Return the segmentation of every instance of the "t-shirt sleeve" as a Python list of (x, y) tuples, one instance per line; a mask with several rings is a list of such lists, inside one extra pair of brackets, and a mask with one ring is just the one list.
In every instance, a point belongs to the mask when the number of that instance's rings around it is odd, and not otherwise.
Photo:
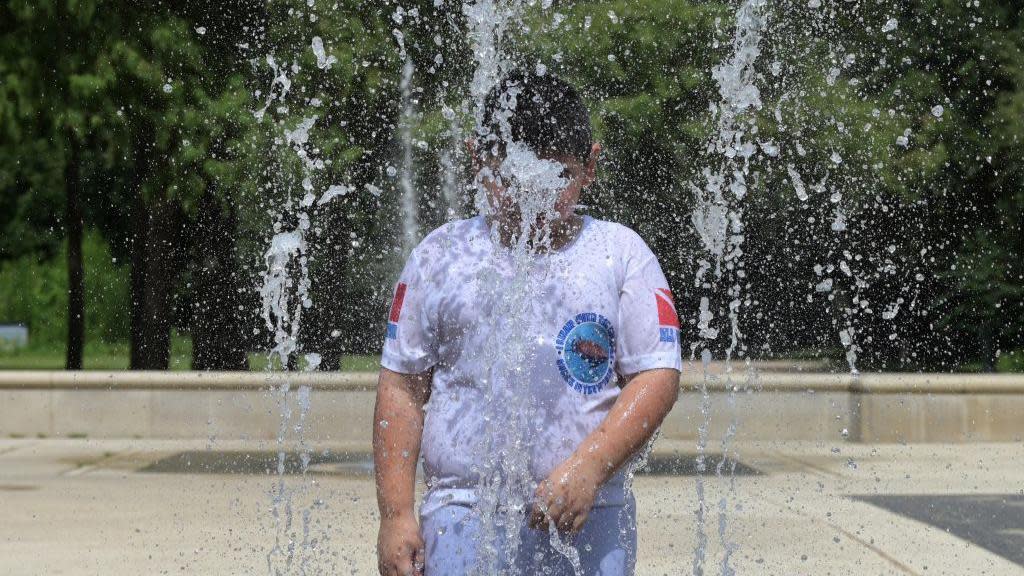
[(668, 368), (681, 370), (680, 325), (673, 297), (669, 289), (667, 281), (654, 254), (637, 235), (625, 265), (625, 275), (620, 294), (618, 315), (619, 323), (616, 346), (619, 352), (617, 369), (620, 374), (631, 375), (644, 371), (659, 368)]
[(383, 367), (393, 371), (405, 374), (418, 374), (432, 367), (436, 362), (436, 344), (424, 297), (428, 289), (424, 281), (427, 275), (423, 272), (420, 258), (415, 250), (410, 256), (394, 289), (391, 305), (388, 312), (386, 335), (381, 361)]

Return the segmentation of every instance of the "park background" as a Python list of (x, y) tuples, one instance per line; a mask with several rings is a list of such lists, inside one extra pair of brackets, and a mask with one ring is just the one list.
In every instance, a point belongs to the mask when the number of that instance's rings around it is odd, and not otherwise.
[[(300, 346), (323, 356), (322, 369), (373, 369), (383, 336), (385, 310), (403, 258), (399, 177), (404, 145), (411, 144), (420, 233), (472, 211), (472, 193), (460, 188), (456, 207), (443, 203), (444, 162), (467, 166), (442, 111), (464, 103), (473, 69), (459, 3), (339, 0), (312, 19), (301, 2), (130, 2), (15, 0), (0, 5), (0, 323), (27, 326), (28, 346), (3, 345), (1, 368), (172, 369), (226, 370), (263, 368), (271, 336), (262, 319), (259, 291), (273, 221), (288, 221), (284, 197), (301, 195), (302, 167), (290, 150), (274, 144), (305, 115), (317, 115), (316, 147), (327, 168), (315, 174), (317, 188), (343, 181), (357, 192), (315, 209), (310, 252), (311, 307), (302, 319)], [(1024, 371), (1024, 233), (1024, 23), (1018, 3), (916, 0), (892, 5), (862, 1), (854, 8), (793, 1), (772, 14), (758, 66), (765, 104), (756, 114), (758, 137), (801, 152), (795, 165), (813, 198), (800, 203), (786, 164), (761, 162), (746, 202), (741, 358), (815, 358), (847, 371), (840, 330), (855, 326), (860, 370)], [(690, 218), (720, 97), (710, 69), (730, 53), (732, 7), (724, 3), (683, 0), (554, 2), (563, 26), (529, 26), (543, 15), (528, 11), (525, 27), (511, 32), (510, 54), (525, 67), (541, 62), (579, 87), (589, 104), (597, 138), (605, 147), (599, 181), (582, 201), (589, 213), (633, 226), (656, 251), (678, 299), (685, 345), (695, 340), (699, 298), (729, 299), (693, 281), (704, 255)], [(300, 97), (260, 118), (258, 112), (276, 72), (264, 58), (276, 53)], [(819, 264), (834, 268), (840, 260), (855, 269), (824, 295)], [(322, 37), (334, 64), (324, 69), (308, 46), (312, 37)], [(836, 235), (830, 194), (843, 196), (846, 229)], [(401, 89), (403, 59), (417, 65), (405, 103)], [(708, 342), (718, 356), (727, 344)]]
[[(198, 1), (0, 0), (0, 510), (0, 574), (375, 574), (378, 515), (372, 456), (378, 356), (394, 280), (413, 241), (440, 223), (474, 213), (464, 148), (480, 92), (473, 73), (495, 69), (486, 37), (501, 38), (496, 51), (521, 67), (558, 74), (580, 87), (603, 149), (598, 181), (582, 200), (585, 212), (632, 226), (653, 247), (677, 297), (685, 356), (678, 400), (630, 481), (638, 500), (638, 574), (862, 574), (903, 576), (1024, 573), (1024, 240), (1024, 22), (1020, 0), (248, 0)], [(277, 255), (278, 270), (268, 275), (268, 246), (306, 224), (306, 249)], [(297, 326), (297, 349), (268, 372), (268, 349), (286, 350)], [(286, 277), (292, 283), (279, 293), (264, 288)], [(278, 313), (263, 317), (267, 293)]]

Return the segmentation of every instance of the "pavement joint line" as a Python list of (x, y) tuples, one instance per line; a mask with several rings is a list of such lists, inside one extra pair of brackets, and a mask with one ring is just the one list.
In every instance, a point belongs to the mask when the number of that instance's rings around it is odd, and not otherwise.
[(826, 522), (826, 523), (849, 538), (859, 543), (863, 546), (869, 549), (898, 569), (911, 576), (923, 576), (905, 564), (878, 547), (855, 534), (848, 531), (844, 528), (832, 522)]
[(844, 479), (843, 474), (831, 470), (804, 460), (796, 456), (779, 451), (775, 448), (771, 453), (780, 458), (799, 465), (805, 468), (809, 471), (817, 475), (837, 479)]
[(86, 464), (77, 466), (60, 474), (65, 477), (75, 477), (82, 476), (93, 471), (103, 468), (116, 461), (125, 453), (130, 453), (130, 451), (114, 451)]
[(15, 445), (16, 446), (12, 446), (5, 448), (0, 449), (0, 456), (2, 456), (15, 451), (22, 447), (23, 446), (19, 446)]
[[(765, 499), (783, 508), (791, 511), (795, 514), (803, 517), (809, 522), (813, 524), (823, 524), (846, 536), (874, 553), (880, 558), (887, 562), (902, 573), (909, 576), (925, 576), (873, 544), (850, 532), (830, 519), (824, 521), (814, 516), (799, 509), (784, 506), (785, 502), (777, 499), (771, 495), (767, 495)], [(836, 494), (843, 498), (848, 498), (848, 495), (842, 494)], [(890, 514), (902, 518), (898, 515), (885, 511)]]
[(79, 466), (66, 471), (60, 475), (66, 477), (78, 477), (98, 468), (94, 465), (90, 464), (89, 465)]

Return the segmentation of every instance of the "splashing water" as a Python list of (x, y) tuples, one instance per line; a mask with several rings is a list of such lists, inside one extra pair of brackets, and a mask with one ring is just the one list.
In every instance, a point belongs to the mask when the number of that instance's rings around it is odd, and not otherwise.
[(400, 132), (402, 151), (402, 160), (399, 185), (401, 198), (402, 226), (402, 239), (403, 255), (407, 257), (420, 239), (419, 214), (417, 197), (414, 183), (415, 179), (413, 154), (412, 149), (412, 126), (415, 121), (415, 113), (412, 95), (412, 81), (415, 68), (411, 59), (407, 58), (404, 63), (400, 86), (402, 106), (402, 112), (400, 122)]
[[(267, 329), (272, 331), (275, 343), (270, 354), (276, 356), (281, 366), (287, 366), (290, 357), (296, 350), (302, 307), (292, 308), (289, 301), (292, 297), (290, 290), (292, 282), (289, 268), (303, 257), (307, 248), (304, 236), (299, 229), (285, 232), (280, 232), (274, 236), (265, 255), (266, 271), (261, 292), (263, 299), (263, 316)], [(301, 299), (308, 295), (309, 285), (308, 278), (304, 276), (300, 279), (296, 292)]]
[[(512, 244), (505, 248), (496, 219), (490, 230), (496, 260), (503, 263), (503, 271), (490, 270), (480, 278), (482, 291), (502, 295), (491, 315), (495, 324), (482, 348), (481, 357), (496, 358), (485, 386), (485, 434), (475, 449), (485, 463), (480, 467), (476, 512), (480, 520), (482, 545), (478, 551), (476, 570), (481, 574), (500, 573), (506, 565), (514, 567), (521, 541), (518, 527), (524, 524), (532, 506), (535, 483), (530, 471), (528, 434), (537, 412), (527, 379), (533, 360), (530, 354), (534, 338), (524, 330), (510, 327), (529, 326), (528, 311), (536, 298), (538, 281), (551, 275), (551, 260), (536, 257), (537, 252), (551, 250), (551, 236), (547, 226), (534, 227), (539, 217), (550, 223), (557, 217), (554, 207), (558, 192), (566, 183), (560, 176), (564, 167), (558, 163), (540, 159), (530, 150), (517, 142), (509, 141), (507, 154), (500, 168), (501, 178), (484, 169), (477, 176), (477, 209), (487, 217), (497, 217), (482, 185), (485, 179), (498, 178), (505, 187), (505, 194), (517, 204), (520, 213), (519, 228), (512, 235)], [(577, 574), (581, 571), (578, 551), (554, 529), (549, 535), (551, 547), (568, 558)], [(502, 543), (499, 550), (494, 545), (495, 541)]]
[[(742, 280), (745, 276), (742, 259), (744, 236), (742, 202), (748, 191), (746, 179), (749, 174), (750, 160), (758, 151), (755, 143), (745, 139), (753, 125), (753, 118), (748, 114), (761, 108), (760, 92), (754, 83), (754, 66), (760, 53), (759, 47), (764, 20), (761, 13), (768, 0), (746, 0), (737, 11), (732, 59), (712, 69), (712, 75), (719, 85), (719, 91), (722, 101), (716, 108), (718, 119), (717, 137), (708, 144), (708, 152), (721, 163), (715, 172), (710, 167), (704, 169), (705, 185), (702, 189), (691, 185), (696, 205), (691, 219), (706, 250), (713, 261), (715, 281), (705, 282), (705, 273), (711, 269), (711, 263), (703, 264), (696, 279), (696, 285), (709, 287), (718, 279), (728, 276), (734, 281), (728, 292), (732, 299), (729, 303), (730, 342), (727, 353), (727, 360), (737, 348), (741, 336), (738, 323)], [(712, 312), (702, 303), (702, 321), (712, 319), (703, 317)], [(703, 338), (713, 339), (718, 336), (717, 331), (701, 334)]]
[(698, 504), (695, 513), (695, 537), (696, 543), (692, 568), (693, 576), (703, 576), (708, 540), (706, 529), (706, 502), (703, 476), (706, 471), (706, 449), (709, 437), (711, 412), (710, 397), (708, 389), (708, 383), (711, 378), (708, 370), (712, 357), (710, 351), (706, 349), (701, 351), (703, 377), (700, 382), (700, 390), (701, 398), (700, 409), (702, 417), (698, 426), (696, 468), (697, 473), (695, 485)]
[[(320, 354), (304, 350), (299, 338), (303, 311), (312, 307), (309, 269), (310, 257), (307, 236), (312, 229), (312, 214), (314, 209), (352, 191), (350, 186), (343, 184), (330, 185), (318, 198), (313, 182), (317, 173), (325, 166), (310, 141), (318, 116), (305, 116), (296, 123), (285, 116), (278, 119), (266, 115), (275, 101), (282, 103), (273, 112), (287, 114), (287, 102), (292, 86), (284, 65), (279, 65), (274, 55), (268, 55), (265, 60), (274, 75), (263, 107), (253, 113), (257, 120), (272, 120), (270, 130), (279, 134), (275, 147), (279, 160), (289, 156), (298, 159), (302, 170), (300, 186), (301, 198), (295, 199), (289, 186), (273, 225), (274, 233), (264, 254), (265, 271), (261, 292), (263, 321), (273, 337), (274, 344), (268, 354), (267, 371), (279, 366), (284, 372), (283, 376), (271, 378), (280, 383), (271, 387), (270, 394), (276, 401), (280, 418), (277, 436), (277, 479), (271, 494), (271, 513), (275, 528), (274, 542), (266, 557), (268, 573), (276, 576), (295, 573), (306, 574), (323, 561), (329, 536), (326, 532), (311, 535), (315, 511), (323, 506), (323, 501), (313, 493), (315, 484), (307, 478), (311, 449), (307, 441), (308, 415), (313, 401), (311, 388), (303, 385), (293, 390), (288, 373), (299, 365), (300, 354), (306, 371), (316, 371), (321, 361)], [(296, 486), (290, 486), (286, 478), (287, 448), (293, 443), (299, 456), (300, 476)], [(314, 37), (309, 47), (316, 57), (318, 69), (327, 70), (336, 62), (335, 56), (328, 56), (322, 38)], [(313, 496), (311, 505), (299, 511), (301, 536), (295, 533), (296, 496)], [(286, 68), (296, 74), (300, 68), (294, 64)]]
[[(271, 370), (275, 359), (286, 372), (295, 354), (300, 351), (298, 339), (302, 310), (310, 307), (307, 249), (305, 233), (309, 228), (309, 218), (307, 212), (299, 212), (296, 229), (276, 233), (265, 255), (267, 269), (261, 290), (264, 319), (274, 338), (274, 346), (268, 354), (267, 370)], [(304, 486), (310, 457), (310, 449), (306, 442), (306, 417), (310, 409), (311, 391), (308, 386), (300, 386), (295, 394), (291, 394), (291, 384), (286, 374), (280, 385), (272, 387), (271, 394), (276, 398), (280, 417), (277, 438), (277, 484), (272, 494), (272, 513), (275, 523), (275, 542), (267, 556), (268, 573), (276, 575), (289, 574), (295, 566), (303, 574), (316, 551), (309, 535), (312, 509), (301, 510), (303, 536), (297, 545), (291, 533), (294, 517), (294, 490), (289, 489), (285, 474), (286, 451), (290, 430), (294, 430), (301, 460), (302, 485)], [(315, 370), (319, 363), (319, 355), (309, 352), (306, 356), (306, 370)], [(297, 420), (293, 425), (293, 397), (299, 409)], [(297, 266), (300, 270), (297, 283), (293, 281), (291, 274)], [(299, 206), (309, 207), (313, 202), (304, 200)]]
[[(712, 75), (719, 87), (720, 103), (714, 110), (718, 117), (716, 137), (708, 145), (709, 155), (718, 161), (718, 169), (704, 168), (704, 188), (691, 185), (696, 201), (692, 222), (711, 261), (701, 260), (695, 284), (709, 290), (721, 282), (727, 282), (727, 313), (730, 339), (726, 351), (726, 383), (730, 389), (728, 402), (730, 423), (722, 442), (723, 457), (715, 472), (720, 480), (730, 454), (731, 442), (737, 430), (735, 388), (731, 383), (731, 360), (741, 341), (739, 321), (746, 275), (742, 259), (745, 234), (743, 222), (743, 201), (747, 194), (751, 159), (757, 154), (758, 146), (748, 137), (756, 131), (753, 114), (762, 107), (760, 92), (755, 83), (755, 65), (760, 55), (761, 34), (765, 24), (764, 10), (768, 0), (745, 0), (737, 11), (731, 59), (713, 68)], [(695, 576), (704, 575), (707, 541), (707, 508), (702, 475), (706, 469), (705, 456), (710, 427), (710, 398), (707, 384), (710, 353), (705, 347), (701, 355), (705, 375), (701, 385), (701, 403), (702, 421), (698, 428), (697, 457), (697, 539), (692, 570)], [(721, 575), (730, 575), (734, 573), (729, 561), (737, 546), (728, 539), (728, 498), (722, 497), (718, 503), (718, 537), (725, 551), (720, 568)], [(706, 346), (719, 335), (719, 330), (710, 326), (714, 316), (708, 297), (700, 300), (698, 328), (701, 340), (693, 346)], [(778, 151), (769, 146), (763, 149), (773, 157)], [(729, 467), (730, 475), (735, 469), (734, 461)], [(707, 272), (713, 272), (712, 278), (706, 278)], [(730, 493), (734, 485), (730, 477)]]
[[(472, 449), (478, 456), (475, 515), (479, 521), (480, 532), (474, 573), (487, 574), (517, 572), (516, 559), (521, 545), (520, 530), (532, 508), (536, 484), (530, 471), (530, 434), (537, 410), (528, 379), (534, 336), (514, 327), (529, 325), (522, 320), (537, 296), (537, 281), (551, 275), (550, 260), (536, 255), (551, 250), (549, 223), (559, 218), (554, 206), (559, 192), (566, 184), (563, 164), (538, 158), (529, 148), (513, 139), (507, 120), (515, 108), (516, 89), (509, 90), (509, 100), (501, 103), (495, 117), (499, 134), (489, 134), (490, 128), (483, 125), (485, 96), (511, 68), (503, 47), (509, 28), (521, 18), (525, 2), (484, 0), (462, 4), (476, 66), (470, 86), (470, 103), (463, 103), (462, 110), (474, 110), (477, 137), (498, 137), (506, 143), (506, 153), (496, 174), (486, 168), (480, 171), (473, 183), (476, 190), (475, 203), (478, 212), (493, 222), (490, 230), (495, 262), (501, 262), (501, 272), (490, 270), (479, 278), (481, 292), (501, 295), (489, 317), (495, 323), (482, 347), (481, 357), (494, 359), (484, 386), (485, 430)], [(505, 188), (504, 196), (518, 207), (518, 229), (512, 231), (510, 246), (504, 247), (496, 213), (483, 184), (492, 179)], [(579, 551), (551, 525), (549, 546), (569, 560), (576, 574), (581, 574)], [(446, 184), (446, 201), (450, 211), (457, 201), (452, 184)], [(450, 139), (456, 142), (455, 111), (447, 108), (444, 115), (452, 124)]]
[(442, 198), (445, 209), (445, 219), (449, 221), (460, 217), (462, 212), (459, 178), (459, 151), (461, 143), (460, 132), (454, 124), (455, 118), (455, 113), (451, 108), (445, 107), (442, 112), (443, 116), (450, 124), (447, 135), (447, 142), (439, 157), (441, 176)]
[[(736, 507), (733, 471), (737, 461), (737, 391), (752, 386), (733, 374), (732, 360), (746, 357), (747, 333), (755, 337), (747, 300), (752, 292), (744, 270), (745, 251), (756, 245), (748, 233), (758, 192), (756, 162), (775, 158), (776, 177), (788, 176), (787, 193), (805, 207), (821, 199), (823, 240), (835, 246), (809, 276), (807, 300), (827, 298), (838, 310), (827, 332), (831, 343), (843, 353), (850, 372), (856, 375), (858, 358), (877, 336), (859, 314), (866, 304), (867, 282), (879, 282), (858, 255), (840, 249), (853, 245), (861, 199), (835, 187), (847, 168), (864, 160), (848, 150), (816, 150), (825, 165), (812, 172), (783, 146), (757, 141), (753, 118), (776, 92), (757, 84), (774, 80), (757, 75), (772, 42), (762, 39), (770, 0), (737, 0), (730, 55), (711, 71), (719, 91), (714, 108), (715, 134), (708, 142), (706, 168), (690, 187), (696, 202), (690, 217), (704, 252), (693, 283), (701, 291), (696, 326), (701, 342), (693, 347), (691, 360), (699, 353), (704, 375), (699, 385), (696, 536), (692, 574), (732, 574), (738, 545), (730, 539), (730, 514)], [(262, 53), (252, 64), (268, 74), (253, 99), (253, 117), (272, 126), (276, 152), (302, 168), (304, 178), (294, 186), (276, 184), (275, 192), (289, 196), (279, 204), (263, 255), (262, 317), (272, 339), (268, 363), (284, 370), (270, 391), (280, 417), (276, 438), (277, 462), (271, 509), (275, 525), (274, 545), (266, 557), (270, 574), (307, 572), (317, 553), (310, 532), (317, 510), (294, 505), (297, 489), (285, 479), (287, 451), (297, 446), (303, 475), (310, 463), (308, 415), (314, 400), (312, 391), (288, 378), (299, 365), (318, 370), (320, 356), (302, 347), (300, 326), (313, 304), (308, 265), (315, 242), (316, 208), (351, 194), (382, 195), (374, 184), (322, 186), (314, 140), (329, 116), (287, 111), (303, 109), (297, 58)], [(480, 514), (485, 545), (478, 568), (482, 574), (515, 556), (519, 535), (502, 530), (523, 520), (531, 502), (533, 481), (528, 472), (526, 443), (536, 410), (523, 392), (531, 359), (525, 334), (510, 329), (533, 297), (536, 278), (550, 273), (534, 256), (549, 240), (543, 227), (531, 227), (537, 216), (553, 216), (554, 191), (561, 186), (560, 164), (544, 161), (513, 141), (499, 169), (479, 177), (499, 179), (524, 212), (512, 246), (500, 250), (511, 274), (482, 277), (483, 289), (505, 295), (493, 316), (493, 338), (482, 353), (496, 360), (487, 381), (488, 428), (480, 446)], [(460, 152), (470, 115), (481, 112), (483, 96), (511, 66), (505, 43), (531, 0), (468, 0), (461, 4), (476, 65), (466, 100), (441, 110), (449, 129), (440, 160), (444, 212), (449, 220), (459, 216), (467, 186), (460, 187)], [(417, 84), (428, 85), (411, 60), (422, 38), (396, 30), (392, 34), (404, 61), (397, 85), (400, 91), (398, 177), (402, 252), (407, 256), (427, 227), (429, 196), (416, 189), (416, 151), (413, 127), (429, 116), (417, 96)], [(303, 39), (307, 69), (329, 71), (343, 66), (330, 51), (330, 34)], [(882, 320), (899, 322), (914, 312), (917, 295), (906, 294), (878, 308)], [(824, 67), (822, 86), (842, 86), (844, 48), (830, 48)], [(928, 134), (916, 123), (886, 137), (891, 149), (902, 153)], [(720, 499), (708, 483), (708, 446), (721, 450), (723, 458), (713, 472), (720, 482), (728, 475), (728, 493)], [(923, 110), (929, 122), (958, 114), (958, 106), (946, 99), (946, 108), (930, 98)], [(900, 36), (914, 23), (900, 14), (901, 21), (885, 16), (872, 29)], [(579, 570), (579, 552), (552, 529), (549, 542)], [(709, 368), (713, 350), (725, 349), (726, 373), (719, 380)], [(710, 389), (728, 388), (724, 414), (713, 414)], [(628, 3), (607, 15), (614, 26), (628, 20), (637, 9)], [(653, 445), (653, 438), (627, 470), (626, 491)], [(720, 443), (711, 437), (712, 423), (723, 417), (729, 421)], [(481, 213), (494, 216), (478, 181), (476, 205)], [(709, 540), (718, 537), (725, 556), (708, 559)], [(181, 81), (169, 79), (164, 91), (181, 94)], [(837, 8), (817, 0), (804, 2), (810, 8)], [(386, 126), (394, 118), (368, 118)], [(362, 65), (372, 70), (384, 59)], [(545, 64), (535, 63), (538, 73), (544, 74)], [(717, 520), (717, 535), (709, 526)], [(486, 547), (505, 538), (497, 548)]]

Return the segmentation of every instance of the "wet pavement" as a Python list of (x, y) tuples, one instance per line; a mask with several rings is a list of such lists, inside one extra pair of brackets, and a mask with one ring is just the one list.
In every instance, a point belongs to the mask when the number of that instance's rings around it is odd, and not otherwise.
[[(857, 575), (983, 575), (1024, 574), (1024, 444), (957, 444), (878, 445), (783, 442), (726, 446), (737, 461), (736, 475), (727, 474), (733, 460), (726, 460), (717, 476), (720, 449), (709, 455), (705, 474), (698, 476), (691, 442), (659, 441), (650, 470), (634, 480), (639, 507), (639, 575), (694, 574), (695, 562), (704, 574)], [(0, 439), (0, 573), (14, 576), (48, 574), (269, 574), (268, 554), (280, 532), (271, 510), (279, 485), (275, 445), (263, 443), (137, 440)], [(365, 445), (316, 446), (310, 453), (309, 473), (302, 477), (299, 454), (291, 450), (284, 461), (284, 482), (295, 519), (289, 532), (300, 550), (305, 542), (308, 574), (374, 574), (377, 516), (371, 470)], [(704, 489), (705, 524), (698, 524), (697, 481)], [(697, 544), (704, 537), (707, 543), (700, 563)]]

